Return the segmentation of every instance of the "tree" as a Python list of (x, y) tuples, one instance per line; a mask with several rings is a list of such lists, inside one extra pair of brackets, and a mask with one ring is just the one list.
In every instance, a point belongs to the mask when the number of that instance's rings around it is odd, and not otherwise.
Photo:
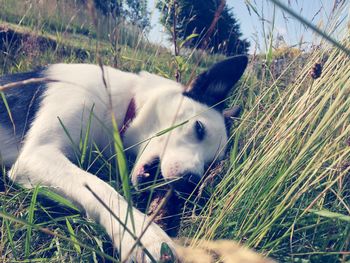
[(105, 15), (112, 15), (114, 18), (119, 17), (120, 17), (123, 11), (123, 4), (122, 0), (94, 0), (95, 6), (98, 9)]
[[(203, 0), (199, 1), (193, 0), (159, 0), (156, 7), (161, 11), (161, 22), (168, 30), (173, 35), (174, 25), (176, 25), (176, 34), (179, 39), (185, 40), (194, 33), (199, 35), (197, 38), (193, 38), (185, 44), (189, 47), (196, 48), (207, 48), (214, 53), (222, 53), (228, 55), (233, 55), (245, 53), (247, 52), (250, 45), (248, 41), (240, 38), (243, 36), (240, 30), (240, 26), (233, 13), (222, 0)], [(221, 4), (225, 4), (222, 9), (221, 14), (216, 23), (212, 23), (217, 12)], [(177, 19), (174, 21), (174, 16)]]
[(127, 5), (127, 9), (126, 10), (129, 21), (134, 25), (142, 29), (146, 29), (146, 30), (150, 28), (150, 13), (147, 9), (147, 0), (126, 0)]
[(120, 19), (118, 18), (124, 19), (127, 21), (143, 30), (145, 29), (149, 29), (150, 25), (150, 17), (149, 13), (147, 9), (147, 0), (105, 0), (94, 0), (96, 8), (100, 10), (104, 15), (112, 15), (116, 19)]

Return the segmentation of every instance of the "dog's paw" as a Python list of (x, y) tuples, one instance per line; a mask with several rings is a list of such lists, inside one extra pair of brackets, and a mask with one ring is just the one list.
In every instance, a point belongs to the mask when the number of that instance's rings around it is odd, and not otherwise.
[(151, 224), (144, 234), (141, 239), (141, 243), (143, 247), (139, 244), (135, 246), (135, 240), (130, 236), (124, 238), (122, 242), (122, 246), (120, 250), (122, 261), (127, 260), (127, 262), (153, 262), (152, 260), (159, 262), (177, 262), (176, 247), (175, 243), (170, 239), (160, 227), (155, 224)]
[(155, 245), (147, 248), (147, 251), (139, 248), (135, 252), (134, 256), (131, 262), (155, 262), (153, 261), (164, 263), (170, 263), (179, 262), (177, 259), (175, 249), (171, 249), (169, 244), (167, 243), (160, 243), (159, 247), (159, 243)]

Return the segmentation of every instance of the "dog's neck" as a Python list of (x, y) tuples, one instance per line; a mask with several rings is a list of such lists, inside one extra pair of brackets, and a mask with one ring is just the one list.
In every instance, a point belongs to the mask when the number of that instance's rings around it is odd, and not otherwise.
[(123, 136), (128, 128), (129, 128), (130, 124), (136, 116), (136, 109), (135, 100), (136, 99), (132, 98), (129, 103), (128, 106), (124, 119), (123, 124), (119, 130), (120, 136)]

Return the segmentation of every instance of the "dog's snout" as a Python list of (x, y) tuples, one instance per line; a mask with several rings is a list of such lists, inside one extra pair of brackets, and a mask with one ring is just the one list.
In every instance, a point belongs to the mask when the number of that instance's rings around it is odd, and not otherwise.
[(157, 175), (158, 172), (159, 174), (159, 166), (160, 162), (159, 158), (156, 158), (151, 161), (151, 162), (144, 165), (143, 168), (145, 174), (148, 175), (152, 175), (153, 177)]
[(137, 175), (137, 184), (138, 188), (142, 189), (150, 180), (150, 176), (152, 176), (148, 173), (141, 173)]
[(137, 188), (141, 190), (142, 189), (151, 186), (154, 182), (159, 172), (159, 165), (160, 161), (159, 158), (155, 158), (149, 163), (144, 164), (139, 170), (136, 175), (136, 184)]

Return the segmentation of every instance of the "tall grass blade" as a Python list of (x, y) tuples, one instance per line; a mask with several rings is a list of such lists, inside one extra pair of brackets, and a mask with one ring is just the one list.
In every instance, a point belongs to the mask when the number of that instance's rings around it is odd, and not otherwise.
[(121, 179), (123, 192), (126, 200), (128, 203), (128, 209), (126, 221), (127, 221), (130, 216), (130, 218), (132, 225), (133, 231), (135, 231), (135, 224), (132, 211), (133, 207), (131, 193), (131, 189), (129, 181), (129, 176), (124, 149), (117, 124), (114, 115), (112, 114), (113, 135), (115, 152), (116, 152), (116, 156), (117, 160), (119, 175)]
[(13, 238), (14, 233), (11, 232), (13, 232), (10, 227), (10, 223), (8, 219), (4, 219), (3, 221), (6, 227), (8, 242), (9, 240), (10, 247), (11, 247), (14, 258), (17, 260), (18, 258), (17, 253), (18, 255), (17, 251)]
[(329, 211), (325, 209), (320, 210), (310, 209), (309, 212), (324, 217), (332, 219), (336, 219), (350, 223), (350, 216), (349, 216), (342, 214), (334, 212)]
[(56, 202), (59, 204), (67, 207), (78, 212), (80, 212), (79, 208), (75, 206), (72, 202), (58, 194), (45, 187), (40, 187), (39, 192), (39, 193)]
[(80, 256), (81, 253), (81, 249), (79, 245), (79, 242), (78, 242), (73, 229), (68, 219), (66, 217), (66, 225), (72, 241), (74, 247), (76, 251)]
[(268, 67), (270, 67), (273, 57), (273, 43), (274, 37), (275, 21), (276, 9), (274, 4), (273, 6), (273, 12), (272, 23), (269, 36), (269, 44), (268, 49), (266, 55), (266, 63)]
[(96, 105), (93, 105), (90, 111), (89, 118), (88, 120), (86, 129), (83, 143), (81, 151), (81, 157), (80, 161), (81, 165), (83, 165), (85, 160), (88, 148), (88, 144), (90, 133), (91, 128), (91, 124), (92, 120), (94, 107)]
[(30, 225), (27, 225), (26, 239), (25, 246), (25, 256), (27, 259), (30, 255), (31, 240), (32, 232), (32, 226), (34, 219), (34, 214), (36, 207), (36, 203), (37, 197), (40, 187), (38, 184), (34, 189), (32, 195), (30, 206), (28, 210), (28, 213), (27, 220), (29, 224)]

